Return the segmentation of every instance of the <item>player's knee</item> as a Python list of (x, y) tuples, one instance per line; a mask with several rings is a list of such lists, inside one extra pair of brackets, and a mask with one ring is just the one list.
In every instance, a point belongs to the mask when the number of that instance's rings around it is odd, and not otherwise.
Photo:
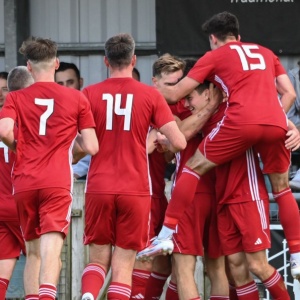
[(268, 262), (265, 260), (257, 260), (249, 262), (249, 271), (258, 277), (261, 278), (264, 273), (265, 273), (269, 266)]

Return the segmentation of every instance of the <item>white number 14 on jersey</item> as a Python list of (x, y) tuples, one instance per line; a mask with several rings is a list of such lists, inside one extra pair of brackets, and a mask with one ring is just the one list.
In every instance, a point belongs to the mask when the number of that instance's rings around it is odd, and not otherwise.
[(126, 104), (125, 108), (121, 108), (121, 94), (116, 94), (114, 99), (113, 95), (105, 93), (104, 95), (103, 93), (103, 100), (107, 101), (106, 118), (106, 130), (112, 130), (113, 124), (113, 119), (114, 113), (120, 116), (124, 116), (124, 128), (122, 128), (126, 131), (130, 130), (131, 117), (132, 111), (133, 98), (133, 94), (127, 94), (126, 99)]

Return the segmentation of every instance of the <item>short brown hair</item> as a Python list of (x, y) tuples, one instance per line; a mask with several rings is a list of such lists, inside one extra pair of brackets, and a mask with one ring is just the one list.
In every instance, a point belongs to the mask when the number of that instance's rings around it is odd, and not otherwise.
[(32, 61), (33, 63), (37, 63), (43, 61), (48, 61), (56, 57), (57, 55), (57, 44), (53, 41), (49, 39), (47, 39), (36, 37), (31, 37), (22, 43), (22, 44), (19, 50), (20, 53), (23, 54), (26, 59)]
[(105, 50), (105, 56), (106, 56), (109, 63), (112, 67), (121, 67), (128, 66), (131, 62), (135, 49), (135, 42), (133, 38), (130, 34), (124, 33), (120, 33), (120, 34), (113, 36), (106, 41), (104, 46)]
[(152, 73), (153, 77), (161, 77), (162, 74), (165, 73), (167, 74), (176, 72), (177, 71), (181, 70), (183, 71), (185, 67), (185, 63), (184, 60), (178, 57), (172, 55), (168, 53), (165, 53), (157, 59), (154, 63), (152, 67)]

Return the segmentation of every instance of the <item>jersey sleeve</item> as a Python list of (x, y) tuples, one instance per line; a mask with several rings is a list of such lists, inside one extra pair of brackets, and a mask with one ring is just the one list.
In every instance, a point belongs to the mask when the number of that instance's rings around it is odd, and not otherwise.
[(0, 119), (5, 118), (12, 118), (15, 122), (17, 118), (16, 105), (15, 107), (15, 102), (13, 98), (12, 93), (9, 93), (6, 98), (5, 104), (0, 112)]
[(211, 51), (209, 51), (202, 57), (198, 60), (194, 66), (189, 72), (186, 76), (195, 80), (200, 83), (202, 83), (207, 79), (208, 81), (214, 69), (214, 63), (213, 56)]
[(153, 112), (153, 118), (152, 123), (156, 125), (153, 127), (160, 128), (167, 123), (168, 123), (175, 120), (170, 108), (169, 107), (166, 101), (162, 95), (157, 91), (153, 88), (154, 105)]
[(275, 72), (275, 76), (278, 77), (279, 75), (286, 74), (285, 68), (284, 68), (279, 59), (275, 54), (273, 60), (274, 60)]
[(95, 124), (93, 116), (91, 110), (90, 104), (88, 100), (84, 94), (82, 93), (80, 93), (79, 106), (79, 112), (78, 127), (79, 131), (81, 131), (83, 129), (90, 128), (94, 128), (95, 126)]

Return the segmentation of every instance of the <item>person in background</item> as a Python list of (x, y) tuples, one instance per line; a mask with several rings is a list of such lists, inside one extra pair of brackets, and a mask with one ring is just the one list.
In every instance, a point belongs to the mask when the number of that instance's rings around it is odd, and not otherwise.
[(141, 77), (140, 79), (140, 74), (139, 70), (135, 67), (134, 66), (132, 73), (132, 77), (138, 81), (140, 81)]
[[(78, 67), (73, 63), (64, 62), (60, 62), (59, 68), (55, 72), (55, 82), (65, 87), (72, 88), (80, 91), (83, 86), (84, 81), (80, 74)], [(73, 170), (74, 180), (85, 179), (88, 169), (90, 163), (91, 157), (90, 155), (87, 155), (82, 158), (75, 164), (72, 165)]]
[[(54, 82), (54, 74), (59, 65), (56, 43), (48, 39), (32, 37), (22, 43), (20, 51), (27, 61), (27, 67), (34, 79), (35, 83), (24, 89), (18, 91), (10, 92), (0, 113), (0, 139), (12, 150), (17, 152), (12, 174), (13, 189), (22, 231), (26, 244), (26, 260), (24, 276), (25, 299), (55, 300), (57, 287), (61, 266), (60, 256), (64, 239), (67, 233), (70, 221), (72, 198), (73, 177), (70, 166), (72, 159), (71, 149), (75, 139), (86, 153), (93, 155), (98, 151), (98, 142), (95, 133), (95, 125), (89, 102), (81, 92), (61, 86)], [(19, 125), (17, 141), (14, 132), (15, 124)]]
[(2, 72), (0, 72), (0, 108), (1, 110), (4, 104), (5, 99), (8, 92), (7, 83), (8, 72), (4, 71)]
[[(25, 245), (20, 226), (16, 205), (12, 194), (13, 190), (11, 179), (11, 174), (15, 158), (15, 153), (8, 148), (1, 140), (0, 142), (0, 172), (1, 176), (0, 185), (0, 249), (1, 247), (0, 256), (0, 300), (5, 300), (5, 295), (17, 261), (21, 253), (26, 254)], [(25, 88), (33, 83), (33, 79), (30, 73), (25, 66), (18, 66), (11, 70), (7, 78), (7, 83), (8, 91), (13, 91)], [(0, 85), (2, 85), (2, 81), (0, 80)], [(6, 96), (4, 99), (3, 105), (4, 104)]]
[[(287, 114), (288, 119), (292, 121), (297, 127), (297, 128), (300, 132), (300, 61), (298, 61), (298, 66), (288, 71), (288, 75), (292, 83), (296, 93), (296, 99), (294, 103), (290, 109)], [(296, 190), (300, 190), (300, 171), (299, 167), (297, 171), (294, 175), (293, 173), (293, 178), (289, 182), (291, 188)], [(298, 150), (295, 154), (298, 156), (299, 152)], [(293, 155), (292, 157), (292, 166), (293, 164)]]

